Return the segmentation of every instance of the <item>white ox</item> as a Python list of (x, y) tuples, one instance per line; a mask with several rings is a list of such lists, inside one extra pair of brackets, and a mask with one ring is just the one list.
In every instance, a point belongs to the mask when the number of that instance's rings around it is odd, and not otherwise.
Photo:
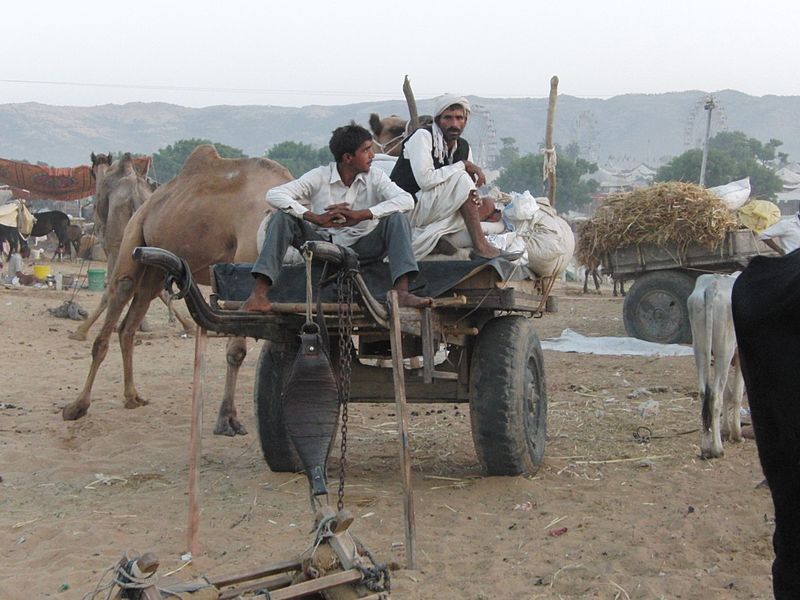
[[(693, 291), (687, 301), (688, 310), (692, 333), (694, 354), (699, 382), (699, 389), (702, 400), (702, 423), (701, 458), (718, 458), (723, 456), (722, 435), (728, 437), (730, 441), (738, 442), (742, 441), (740, 415), (744, 385), (738, 357), (731, 305), (731, 300), (733, 285), (739, 272), (730, 275), (706, 274), (698, 277)], [(730, 366), (733, 370), (732, 378), (729, 382)]]

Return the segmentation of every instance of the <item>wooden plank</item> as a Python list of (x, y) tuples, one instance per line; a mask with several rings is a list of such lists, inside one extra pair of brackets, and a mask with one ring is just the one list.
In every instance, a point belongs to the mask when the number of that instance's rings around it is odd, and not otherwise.
[(232, 585), (243, 582), (293, 570), (299, 570), (303, 563), (298, 559), (293, 559), (271, 565), (252, 571), (240, 574), (229, 576), (224, 576), (209, 578), (209, 583), (218, 588)]
[(207, 339), (206, 330), (198, 326), (196, 334), (193, 381), (192, 386), (192, 416), (190, 428), (189, 459), (189, 482), (188, 489), (189, 503), (187, 537), (188, 548), (194, 558), (200, 554), (199, 530), (199, 460), (201, 448), (202, 420), (202, 415), (206, 375), (206, 356)]
[(395, 390), (396, 411), (398, 419), (400, 442), (400, 457), (404, 494), (405, 536), (405, 547), (407, 568), (416, 570), (415, 522), (412, 481), (411, 476), (411, 459), (408, 435), (408, 413), (406, 404), (404, 368), (403, 364), (402, 343), (398, 298), (396, 290), (390, 290), (388, 294), (390, 305), (390, 334), (393, 362), (393, 375)]
[(433, 383), (434, 358), (434, 336), (432, 327), (431, 308), (427, 307), (421, 310), (421, 331), (423, 359), (423, 379), (425, 383)]
[(362, 575), (360, 571), (354, 569), (324, 576), (319, 578), (295, 584), (285, 588), (270, 592), (269, 596), (270, 600), (291, 600), (302, 597), (334, 587), (353, 583), (361, 581)]
[[(282, 573), (277, 575), (247, 584), (234, 587), (224, 591), (220, 595), (218, 600), (231, 600), (239, 598), (246, 593), (265, 589), (271, 591), (286, 588), (291, 585), (297, 573)], [(270, 598), (274, 597), (271, 594)]]

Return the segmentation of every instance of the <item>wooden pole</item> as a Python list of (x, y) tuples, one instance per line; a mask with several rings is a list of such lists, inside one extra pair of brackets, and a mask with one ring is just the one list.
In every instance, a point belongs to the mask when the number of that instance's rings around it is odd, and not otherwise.
[(409, 444), (408, 425), (402, 345), (402, 337), (400, 321), (398, 297), (396, 290), (389, 290), (388, 295), (391, 312), (390, 331), (393, 371), (398, 429), (400, 440), (400, 459), (403, 482), (405, 527), (405, 545), (407, 564), (408, 569), (416, 570), (416, 547), (415, 520), (411, 471), (411, 457)]
[(409, 123), (407, 127), (406, 137), (410, 137), (419, 126), (418, 110), (413, 92), (408, 75), (406, 75), (404, 80), (403, 89), (404, 95), (406, 99), (409, 110)]
[(552, 76), (550, 82), (550, 90), (546, 125), (545, 140), (545, 166), (548, 184), (547, 195), (551, 207), (555, 208), (556, 190), (556, 177), (555, 166), (551, 169), (547, 169), (548, 159), (555, 160), (555, 149), (553, 141), (553, 133), (558, 84), (560, 79), (556, 76)]
[(200, 554), (200, 546), (198, 537), (199, 529), (199, 471), (198, 467), (200, 454), (202, 426), (202, 414), (206, 375), (206, 362), (207, 332), (203, 327), (198, 327), (196, 338), (193, 381), (192, 386), (192, 415), (190, 431), (189, 458), (189, 507), (187, 537), (188, 541), (188, 549), (194, 558)]

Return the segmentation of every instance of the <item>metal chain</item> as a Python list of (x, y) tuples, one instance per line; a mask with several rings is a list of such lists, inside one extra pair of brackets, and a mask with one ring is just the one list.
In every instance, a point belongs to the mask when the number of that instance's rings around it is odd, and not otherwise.
[(341, 451), (337, 508), (341, 511), (344, 507), (344, 493), (347, 445), (348, 407), (350, 395), (351, 368), (353, 344), (352, 337), (353, 326), (351, 309), (354, 291), (352, 277), (342, 269), (337, 276), (337, 289), (339, 341), (339, 388), (342, 424), (341, 425)]

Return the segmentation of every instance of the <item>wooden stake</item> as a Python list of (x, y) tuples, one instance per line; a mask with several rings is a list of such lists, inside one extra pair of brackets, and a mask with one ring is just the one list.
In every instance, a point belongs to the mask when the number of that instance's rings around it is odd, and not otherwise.
[(416, 569), (415, 522), (412, 482), (411, 477), (411, 459), (408, 432), (408, 424), (401, 333), (398, 298), (396, 290), (389, 290), (388, 295), (391, 310), (390, 333), (396, 406), (398, 421), (400, 441), (400, 458), (403, 481), (404, 499), (405, 533), (405, 549), (408, 569)]
[(199, 529), (199, 471), (198, 467), (201, 448), (202, 414), (206, 375), (206, 363), (207, 331), (201, 327), (197, 328), (192, 389), (192, 416), (190, 432), (189, 457), (189, 508), (187, 533), (188, 543), (188, 548), (194, 558), (200, 554), (200, 546), (198, 537)]
[[(548, 153), (555, 152), (553, 140), (553, 133), (558, 84), (560, 79), (556, 76), (552, 76), (550, 82), (550, 90), (546, 125), (545, 140), (545, 164), (547, 164), (548, 157)], [(551, 207), (555, 208), (556, 190), (556, 174), (554, 170), (548, 172), (547, 178), (548, 184), (548, 199)]]
[(406, 136), (410, 137), (419, 126), (419, 121), (417, 107), (415, 99), (408, 75), (406, 75), (404, 79), (403, 90), (409, 110), (409, 121), (407, 129)]

